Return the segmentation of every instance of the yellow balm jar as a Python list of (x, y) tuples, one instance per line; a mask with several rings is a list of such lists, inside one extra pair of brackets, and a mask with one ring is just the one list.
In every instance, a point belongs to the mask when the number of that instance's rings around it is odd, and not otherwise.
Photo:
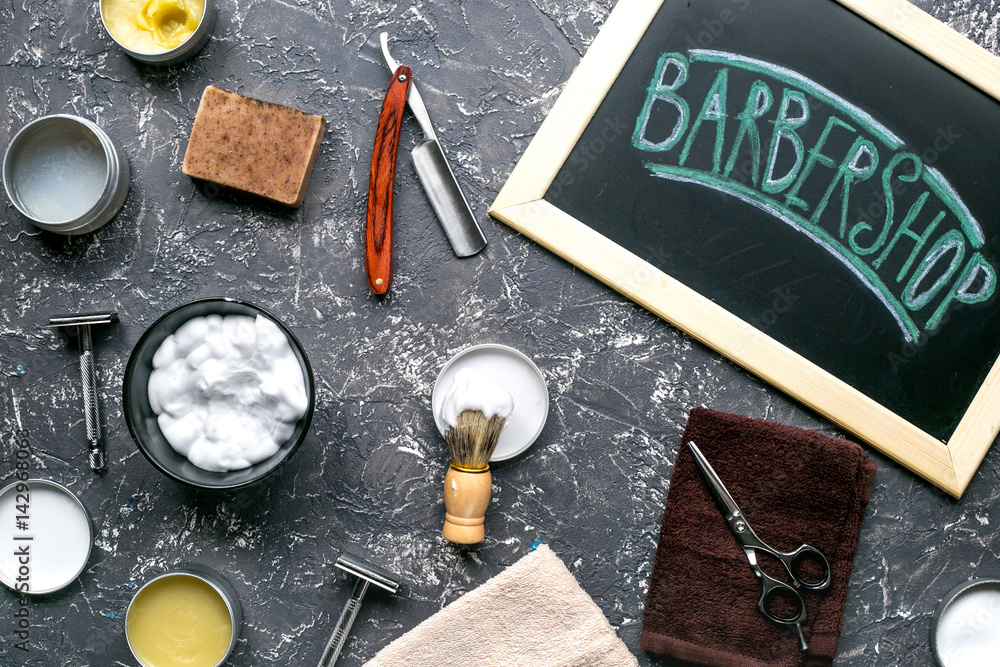
[(172, 64), (190, 57), (205, 45), (215, 22), (215, 0), (101, 0), (101, 16), (107, 30), (116, 43), (134, 59), (153, 64)]
[(190, 567), (162, 575), (145, 584), (135, 595), (126, 613), (126, 638), (133, 654), (143, 667), (215, 667), (222, 664), (229, 655), (236, 642), (242, 615), (235, 593), (226, 582), (210, 571)]
[(200, 20), (204, 7), (202, 2), (195, 0), (144, 0), (134, 18), (134, 25), (142, 31), (151, 35), (154, 43), (163, 51), (175, 48), (188, 39), (194, 32)]

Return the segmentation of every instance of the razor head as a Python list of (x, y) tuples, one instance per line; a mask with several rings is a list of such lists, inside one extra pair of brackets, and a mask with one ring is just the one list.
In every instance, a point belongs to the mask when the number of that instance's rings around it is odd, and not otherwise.
[(334, 566), (354, 576), (361, 578), (394, 594), (398, 591), (401, 582), (399, 577), (352, 554), (342, 551)]
[(73, 327), (88, 325), (94, 325), (114, 323), (119, 321), (117, 313), (113, 311), (101, 312), (78, 314), (61, 315), (49, 319), (46, 326), (50, 328)]

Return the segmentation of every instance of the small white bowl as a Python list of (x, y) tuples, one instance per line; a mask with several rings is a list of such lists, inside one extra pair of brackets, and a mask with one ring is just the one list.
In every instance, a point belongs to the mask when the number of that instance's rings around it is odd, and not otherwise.
[(514, 348), (497, 344), (481, 344), (464, 349), (447, 362), (440, 372), (432, 390), (432, 410), (437, 428), (443, 436), (447, 427), (441, 415), (444, 397), (451, 385), (457, 372), (463, 368), (470, 368), (491, 378), (507, 389), (513, 397), (514, 409), (501, 434), (491, 462), (504, 461), (519, 455), (529, 448), (541, 433), (546, 422), (549, 408), (549, 398), (546, 383), (542, 374), (532, 360)]

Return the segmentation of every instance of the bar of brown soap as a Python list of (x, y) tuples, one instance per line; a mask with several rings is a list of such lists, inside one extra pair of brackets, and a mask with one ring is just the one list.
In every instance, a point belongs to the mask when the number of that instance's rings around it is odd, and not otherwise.
[(204, 90), (194, 122), (182, 167), (183, 174), (258, 195), (292, 207), (301, 207), (326, 126), (325, 118), (289, 107), (254, 99), (211, 85)]

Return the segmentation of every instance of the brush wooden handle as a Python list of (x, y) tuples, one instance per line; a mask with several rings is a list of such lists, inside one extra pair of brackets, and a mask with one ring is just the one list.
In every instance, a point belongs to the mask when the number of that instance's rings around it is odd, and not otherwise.
[(446, 514), (442, 533), (445, 538), (454, 543), (461, 544), (476, 544), (484, 539), (484, 517), (490, 499), (492, 484), (491, 474), (488, 468), (481, 472), (463, 472), (451, 465), (445, 478), (444, 490)]
[(394, 177), (401, 125), (411, 78), (411, 69), (404, 65), (396, 70), (384, 99), (376, 133), (371, 165), (365, 237), (366, 272), (370, 289), (374, 294), (383, 295), (388, 291), (392, 280), (392, 222)]

